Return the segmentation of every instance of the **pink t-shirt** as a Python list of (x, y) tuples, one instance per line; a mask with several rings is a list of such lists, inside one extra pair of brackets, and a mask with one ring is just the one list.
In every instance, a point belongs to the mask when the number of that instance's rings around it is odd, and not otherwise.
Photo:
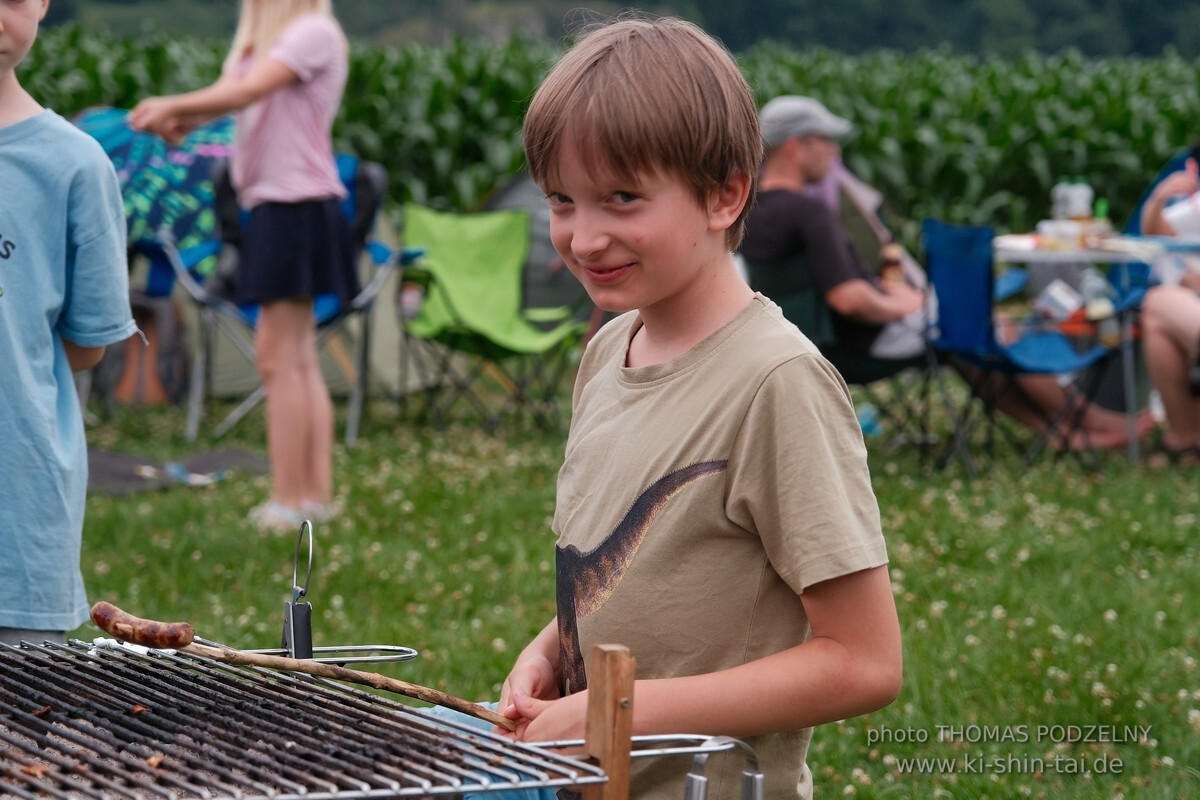
[[(315, 14), (298, 17), (286, 27), (267, 56), (281, 62), (297, 75), (298, 80), (277, 89), (237, 114), (237, 133), (231, 161), (231, 177), (241, 205), (247, 209), (265, 201), (291, 202), (346, 195), (333, 159), (331, 133), (349, 71), (347, 50), (335, 20), (324, 15)], [(242, 74), (249, 69), (253, 60), (248, 55), (234, 68)]]

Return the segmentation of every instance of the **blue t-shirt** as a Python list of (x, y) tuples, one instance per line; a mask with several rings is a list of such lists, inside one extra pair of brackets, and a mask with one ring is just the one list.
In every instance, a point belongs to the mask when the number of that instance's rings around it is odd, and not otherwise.
[(63, 339), (85, 346), (107, 345), (122, 341), (137, 331), (130, 311), (123, 203), (115, 170), (96, 141), (50, 110), (0, 130), (0, 333), (0, 627), (55, 631), (69, 631), (88, 619), (88, 605), (79, 564), (87, 478), (86, 443), (81, 412)]

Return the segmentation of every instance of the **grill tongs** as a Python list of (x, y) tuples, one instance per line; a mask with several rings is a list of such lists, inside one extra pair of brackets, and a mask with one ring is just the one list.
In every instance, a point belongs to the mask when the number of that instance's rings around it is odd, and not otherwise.
[[(418, 652), (411, 648), (393, 645), (354, 645), (314, 647), (312, 631), (312, 607), (310, 603), (300, 601), (307, 596), (312, 573), (314, 554), (314, 537), (312, 522), (306, 519), (299, 528), (294, 555), (291, 599), (284, 602), (284, 617), (281, 648), (275, 649), (246, 650), (246, 652), (309, 660), (320, 663), (330, 663), (343, 666), (349, 663), (374, 663), (407, 661), (417, 658)], [(307, 564), (303, 586), (298, 581), (302, 549), (307, 539)]]

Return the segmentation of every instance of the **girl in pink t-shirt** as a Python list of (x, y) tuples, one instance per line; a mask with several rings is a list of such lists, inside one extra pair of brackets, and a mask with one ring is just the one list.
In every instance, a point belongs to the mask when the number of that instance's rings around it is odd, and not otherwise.
[(239, 22), (221, 77), (210, 86), (183, 94), (143, 99), (129, 115), (130, 125), (176, 141), (209, 118), (238, 111), (230, 175), (241, 207), (250, 213), (241, 237), (236, 303), (262, 305), (255, 340), (257, 364), (266, 392), (268, 454), (273, 478), (272, 496), (250, 514), (258, 525), (272, 529), (294, 529), (306, 518), (327, 519), (335, 513), (332, 480), (333, 409), (330, 397), (319, 368), (312, 300), (319, 295), (338, 294), (345, 303), (359, 290), (349, 234), (339, 203), (346, 192), (338, 176), (332, 146), (332, 129), (348, 74), (348, 44), (327, 0), (243, 0)]

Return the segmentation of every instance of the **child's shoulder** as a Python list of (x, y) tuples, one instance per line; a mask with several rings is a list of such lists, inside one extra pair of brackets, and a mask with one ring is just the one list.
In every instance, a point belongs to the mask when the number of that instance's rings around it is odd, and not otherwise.
[(302, 40), (316, 38), (339, 38), (341, 33), (341, 27), (334, 17), (328, 14), (314, 12), (301, 14), (292, 19), (286, 26), (281, 38), (297, 38)]
[(1, 130), (7, 143), (29, 140), (36, 143), (37, 147), (56, 160), (71, 159), (74, 155), (83, 154), (89, 157), (102, 156), (106, 158), (103, 149), (96, 139), (51, 109), (44, 109), (38, 113)]

